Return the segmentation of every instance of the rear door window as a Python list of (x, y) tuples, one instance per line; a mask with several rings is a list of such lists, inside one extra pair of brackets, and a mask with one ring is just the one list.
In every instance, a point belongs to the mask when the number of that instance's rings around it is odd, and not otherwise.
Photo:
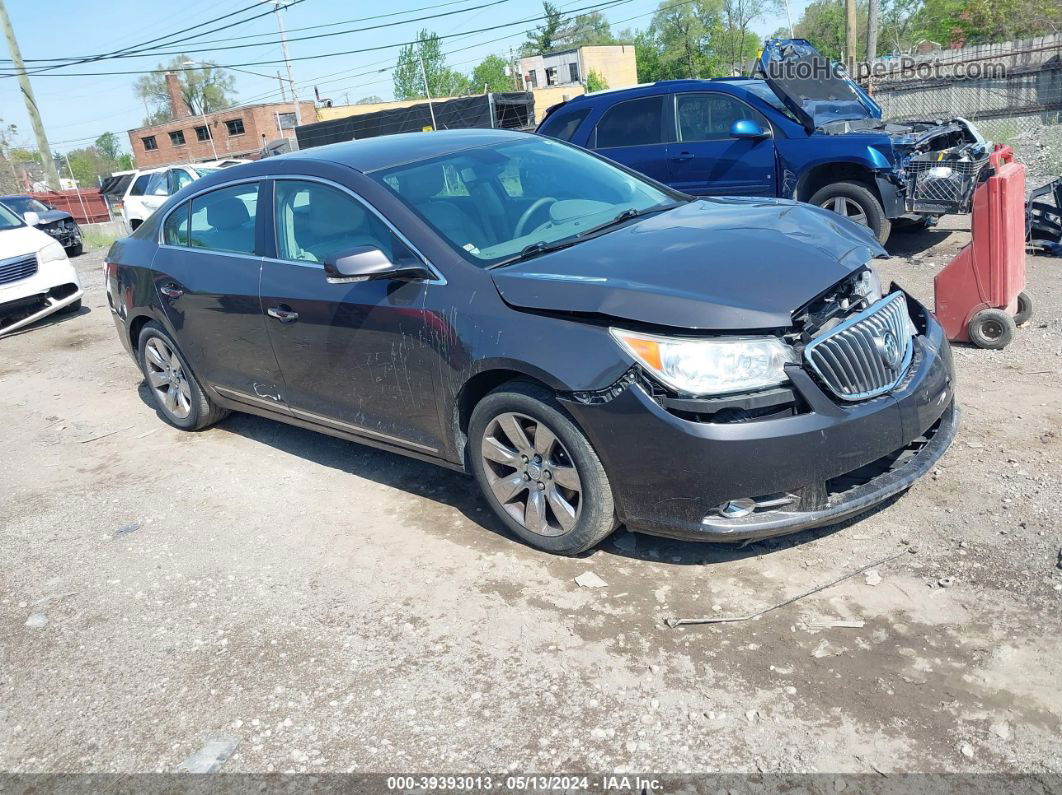
[(177, 192), (187, 185), (194, 181), (193, 177), (189, 173), (183, 169), (171, 169), (169, 173), (170, 175), (170, 190), (171, 194)]
[(555, 113), (546, 120), (538, 131), (539, 134), (565, 141), (571, 141), (581, 123), (589, 114), (590, 108), (566, 113), (562, 111)]
[(730, 129), (734, 122), (741, 120), (753, 120), (769, 131), (769, 123), (760, 113), (744, 103), (728, 95), (710, 92), (678, 94), (676, 98), (676, 118), (678, 126), (678, 140), (683, 142), (725, 140), (731, 138)]
[(140, 196), (145, 195), (148, 183), (152, 175), (148, 174), (144, 174), (137, 177), (129, 191), (129, 195), (134, 196)]
[(159, 172), (149, 175), (145, 191), (146, 195), (157, 196), (165, 196), (169, 195), (166, 172)]
[(255, 223), (258, 195), (258, 183), (248, 183), (221, 189), (194, 198), (191, 202), (189, 245), (194, 248), (208, 249), (212, 251), (251, 254), (255, 253)]
[(595, 148), (603, 148), (657, 144), (664, 142), (663, 127), (663, 97), (658, 95), (622, 102), (609, 109), (597, 124), (595, 132), (596, 137)]
[(163, 229), (163, 240), (166, 245), (187, 246), (189, 241), (189, 202), (185, 202), (176, 209), (167, 217)]

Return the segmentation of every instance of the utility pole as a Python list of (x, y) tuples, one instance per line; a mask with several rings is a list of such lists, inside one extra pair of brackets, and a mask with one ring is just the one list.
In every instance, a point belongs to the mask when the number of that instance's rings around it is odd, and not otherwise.
[(421, 42), (418, 42), (418, 56), (421, 68), (425, 93), (428, 101), (430, 114), (432, 121), (432, 128), (437, 131), (438, 129), (435, 116), (423, 57)]
[(873, 89), (872, 81), (873, 75), (871, 67), (876, 56), (877, 43), (879, 30), (880, 0), (869, 0), (866, 51), (865, 59), (867, 66), (866, 78), (868, 91), (872, 93)]
[(790, 36), (791, 38), (795, 38), (795, 34), (791, 14), (789, 0), (783, 0), (785, 8)]
[(857, 42), (857, 19), (856, 0), (845, 0), (846, 16), (845, 42), (846, 56), (846, 66), (850, 76), (856, 74)]
[(279, 69), (276, 74), (280, 88), (281, 93), (283, 102), (287, 102), (287, 95), (285, 86), (283, 78), (282, 78)]
[(281, 13), (282, 7), (282, 0), (274, 0), (274, 10), (277, 21), (278, 28), (282, 51), (282, 55), (286, 65), (288, 80), (291, 91), (296, 121), (297, 126), (302, 124), (298, 97), (296, 91), (291, 64), (288, 52), (286, 34)]
[(45, 179), (53, 189), (59, 190), (61, 186), (57, 169), (53, 159), (42, 122), (12, 26), (3, 1), (0, 0), (0, 20), (15, 69), (30, 121), (34, 131), (44, 171)]

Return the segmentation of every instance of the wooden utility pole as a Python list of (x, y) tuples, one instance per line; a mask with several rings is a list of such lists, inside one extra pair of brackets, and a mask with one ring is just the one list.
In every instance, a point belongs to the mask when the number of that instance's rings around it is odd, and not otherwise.
[(850, 75), (856, 75), (857, 41), (857, 17), (856, 0), (845, 0), (846, 16), (845, 46), (846, 54), (846, 67)]
[(866, 61), (869, 65), (875, 58), (876, 54), (879, 27), (880, 7), (880, 0), (869, 0), (868, 13), (866, 52)]
[(59, 190), (61, 185), (57, 169), (53, 159), (44, 129), (13, 29), (3, 1), (0, 0), (0, 20), (18, 79), (32, 127), (35, 135), (46, 182), (55, 190)]

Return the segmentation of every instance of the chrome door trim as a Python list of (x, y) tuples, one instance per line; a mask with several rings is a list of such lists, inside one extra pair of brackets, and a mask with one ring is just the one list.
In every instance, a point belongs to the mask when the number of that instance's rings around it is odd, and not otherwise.
[(347, 431), (354, 434), (375, 437), (401, 446), (410, 447), (433, 453), (439, 453), (438, 448), (428, 446), (345, 422), (329, 417), (289, 406), (289, 409), (295, 417), (331, 426), (337, 429)]

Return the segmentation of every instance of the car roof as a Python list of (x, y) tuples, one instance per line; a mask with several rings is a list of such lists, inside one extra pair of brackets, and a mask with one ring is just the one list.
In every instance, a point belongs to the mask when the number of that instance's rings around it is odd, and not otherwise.
[(343, 165), (362, 172), (370, 172), (412, 162), (430, 159), (466, 149), (526, 139), (530, 134), (506, 130), (486, 129), (462, 129), (458, 130), (444, 130), (426, 133), (408, 133), (389, 135), (310, 148), (267, 159), (261, 162), (283, 164), (298, 160), (326, 161)]
[(0, 195), (0, 201), (9, 199), (20, 198), (34, 198), (28, 194), (9, 194), (7, 195)]
[(644, 90), (658, 87), (670, 91), (689, 89), (703, 89), (707, 87), (729, 89), (737, 88), (754, 83), (764, 83), (763, 79), (750, 77), (717, 77), (713, 78), (689, 78), (658, 81), (651, 83), (644, 83), (624, 88), (608, 89), (576, 96), (564, 103), (560, 107), (573, 107), (605, 97), (616, 99), (627, 93), (652, 93)]

